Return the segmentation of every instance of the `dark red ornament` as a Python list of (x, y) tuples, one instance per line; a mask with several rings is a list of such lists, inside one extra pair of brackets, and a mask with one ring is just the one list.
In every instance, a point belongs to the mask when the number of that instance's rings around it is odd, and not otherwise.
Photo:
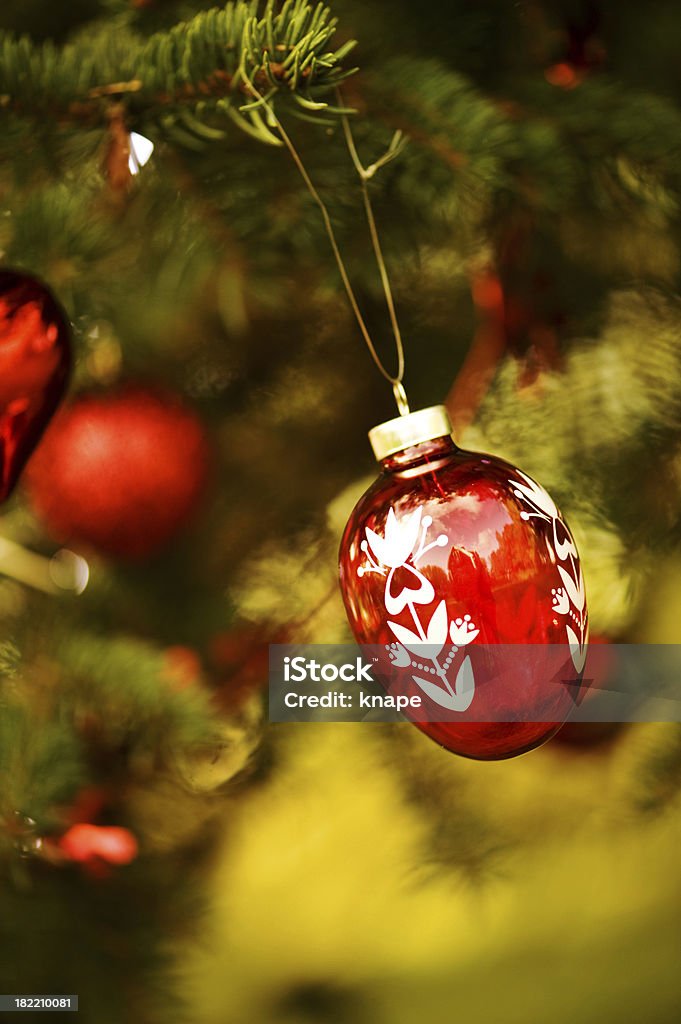
[(130, 560), (143, 559), (163, 548), (188, 524), (199, 505), (207, 483), (211, 451), (205, 430), (195, 413), (174, 396), (137, 386), (128, 386), (109, 393), (80, 396), (57, 416), (27, 468), (26, 483), (31, 505), (52, 536), (61, 543), (86, 545), (104, 554)]
[(65, 390), (71, 362), (69, 329), (66, 316), (46, 286), (34, 278), (19, 271), (0, 269), (0, 503), (10, 495), (26, 462), (51, 418)]
[[(558, 730), (579, 698), (588, 628), (583, 580), (574, 540), (547, 491), (515, 467), (491, 456), (459, 450), (449, 435), (449, 424), (444, 407), (433, 407), (381, 425), (369, 434), (383, 472), (354, 509), (340, 545), (340, 580), (349, 621), (359, 644), (380, 646), (386, 666), (399, 669), (398, 684), (407, 696), (418, 695), (429, 721), (417, 720), (419, 711), (408, 712), (415, 725), (451, 751), (476, 759), (505, 759), (538, 746)], [(525, 647), (484, 648), (480, 645), (520, 645)], [(489, 673), (490, 656), (495, 662), (495, 672)]]

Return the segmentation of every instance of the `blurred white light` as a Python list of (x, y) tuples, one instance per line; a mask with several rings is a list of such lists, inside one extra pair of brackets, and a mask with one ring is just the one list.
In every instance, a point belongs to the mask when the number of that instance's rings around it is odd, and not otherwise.
[(60, 589), (73, 592), (78, 595), (83, 593), (89, 583), (89, 566), (86, 560), (72, 551), (65, 549), (60, 549), (50, 561), (49, 568), (50, 576), (54, 584)]
[(139, 171), (149, 160), (154, 150), (154, 144), (148, 139), (142, 135), (135, 132), (130, 132), (130, 145), (129, 168), (131, 174), (136, 175)]

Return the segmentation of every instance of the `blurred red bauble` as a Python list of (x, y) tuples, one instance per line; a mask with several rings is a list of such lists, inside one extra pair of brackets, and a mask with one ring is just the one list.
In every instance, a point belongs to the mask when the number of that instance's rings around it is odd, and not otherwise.
[(340, 578), (346, 609), (355, 638), (363, 645), (378, 645), (378, 677), (392, 680), (388, 692), (420, 698), (422, 711), (408, 711), (415, 725), (450, 751), (481, 760), (507, 758), (536, 747), (553, 735), (566, 719), (580, 696), (588, 627), (583, 581), (576, 548), (565, 522), (547, 492), (518, 469), (495, 457), (459, 450), (450, 437), (449, 421), (443, 407), (432, 407), (383, 424), (369, 434), (384, 472), (357, 504), (345, 531), (340, 550)]
[(546, 80), (552, 85), (566, 89), (571, 89), (576, 87), (583, 79), (584, 73), (567, 62), (558, 62), (547, 68), (544, 73)]
[(269, 649), (271, 644), (282, 644), (292, 641), (289, 628), (263, 622), (254, 623), (238, 622), (231, 630), (215, 635), (210, 644), (210, 660), (214, 676), (217, 680), (216, 701), (222, 710), (231, 713), (238, 711), (255, 695), (266, 688), (269, 674)]
[(58, 847), (68, 859), (87, 865), (99, 861), (114, 865), (128, 865), (138, 854), (138, 844), (134, 835), (127, 829), (116, 826), (101, 826), (89, 823), (76, 823), (58, 840)]
[(26, 462), (51, 418), (65, 390), (71, 362), (69, 329), (65, 315), (48, 289), (39, 281), (19, 271), (0, 269), (0, 503), (10, 495)]
[(163, 678), (170, 688), (177, 692), (191, 688), (200, 684), (202, 673), (202, 664), (198, 653), (193, 649), (183, 645), (174, 645), (165, 649), (164, 656)]
[(205, 491), (210, 463), (210, 445), (204, 429), (196, 414), (177, 398), (139, 386), (130, 386), (108, 393), (81, 396), (57, 416), (27, 467), (26, 482), (30, 504), (49, 532), (58, 542), (86, 545), (103, 554), (130, 560), (144, 559), (163, 548), (189, 523)]

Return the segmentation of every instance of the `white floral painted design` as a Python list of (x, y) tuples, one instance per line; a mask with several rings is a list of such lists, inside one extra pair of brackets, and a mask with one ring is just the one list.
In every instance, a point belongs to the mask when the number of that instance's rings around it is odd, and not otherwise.
[[(572, 660), (577, 673), (582, 673), (586, 660), (588, 637), (588, 617), (583, 577), (576, 547), (567, 527), (551, 497), (543, 488), (521, 471), (517, 470), (520, 480), (509, 479), (515, 495), (528, 507), (519, 513), (524, 520), (538, 518), (551, 525), (553, 533), (553, 545), (547, 542), (550, 549), (555, 553), (556, 567), (562, 584), (552, 589), (552, 606), (555, 613), (568, 617), (565, 627)], [(558, 536), (559, 525), (564, 536)]]
[[(388, 624), (397, 641), (386, 646), (388, 655), (394, 667), (417, 669), (411, 678), (435, 703), (449, 710), (464, 712), (469, 708), (475, 694), (475, 682), (470, 657), (466, 656), (458, 668), (454, 685), (450, 682), (448, 673), (458, 651), (472, 642), (479, 633), (469, 614), (450, 622), (445, 600), (441, 599), (428, 618), (425, 614), (425, 608), (437, 599), (434, 587), (415, 564), (433, 547), (444, 547), (450, 542), (446, 534), (441, 534), (433, 541), (427, 543), (427, 535), (433, 519), (420, 506), (400, 519), (390, 507), (383, 537), (367, 527), (361, 546), (367, 557), (367, 563), (356, 570), (361, 577), (368, 573), (376, 573), (386, 577), (384, 600), (387, 614), (395, 616), (408, 608), (415, 630), (388, 619)], [(402, 585), (398, 593), (393, 593), (393, 580), (399, 568)], [(452, 645), (443, 659), (442, 652), (449, 638)], [(424, 610), (420, 613), (416, 610), (419, 605)]]
[(463, 618), (458, 618), (451, 623), (450, 628), (450, 636), (452, 643), (461, 646), (466, 645), (473, 641), (479, 633), (471, 619), (470, 615), (466, 614)]

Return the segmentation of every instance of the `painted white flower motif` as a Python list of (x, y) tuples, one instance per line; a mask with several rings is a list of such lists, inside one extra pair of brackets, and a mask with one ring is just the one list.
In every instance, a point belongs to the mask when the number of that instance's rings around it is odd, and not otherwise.
[(471, 616), (467, 614), (462, 618), (458, 618), (451, 623), (450, 628), (450, 638), (452, 643), (459, 647), (464, 646), (472, 642), (479, 635), (479, 630), (471, 620)]
[(412, 661), (409, 653), (400, 643), (393, 643), (386, 646), (386, 648), (390, 661), (396, 667), (401, 668), (408, 667)]
[(569, 611), (569, 599), (566, 592), (563, 588), (553, 588), (551, 592), (553, 597), (553, 609), (559, 614), (567, 614)]
[[(408, 608), (415, 630), (390, 619), (388, 624), (397, 641), (385, 646), (390, 662), (397, 668), (416, 668), (418, 672), (431, 674), (432, 679), (412, 673), (411, 678), (430, 698), (442, 707), (463, 712), (469, 707), (475, 693), (475, 681), (469, 656), (459, 667), (454, 684), (449, 681), (448, 672), (459, 647), (471, 643), (479, 633), (469, 614), (450, 624), (445, 599), (439, 601), (426, 626), (416, 607), (432, 604), (436, 597), (434, 585), (417, 567), (417, 562), (433, 548), (448, 546), (449, 538), (444, 532), (428, 542), (428, 534), (434, 522), (431, 515), (423, 515), (420, 507), (399, 519), (391, 506), (386, 519), (384, 537), (367, 527), (360, 546), (367, 558), (366, 563), (356, 569), (359, 577), (372, 572), (385, 577), (384, 600), (387, 613), (394, 617)], [(450, 634), (455, 645), (441, 662), (440, 657)], [(400, 588), (394, 593), (395, 583)]]
[(422, 508), (418, 507), (413, 513), (398, 519), (391, 506), (387, 518), (384, 538), (367, 527), (366, 532), (367, 540), (373, 554), (379, 564), (393, 569), (405, 564), (415, 548), (418, 538), (422, 512)]
[[(367, 553), (368, 564), (357, 569), (358, 575), (363, 576), (367, 571), (385, 575), (389, 569), (385, 589), (385, 604), (389, 614), (398, 615), (408, 606), (417, 604), (426, 605), (433, 601), (435, 594), (432, 584), (414, 565), (415, 558), (424, 551), (423, 540), (418, 544), (422, 527), (424, 536), (432, 522), (431, 517), (422, 517), (421, 505), (413, 512), (399, 519), (391, 506), (387, 517), (384, 538), (370, 528), (366, 527), (366, 538), (360, 546)], [(401, 572), (401, 589), (396, 593), (392, 592), (396, 570)]]

